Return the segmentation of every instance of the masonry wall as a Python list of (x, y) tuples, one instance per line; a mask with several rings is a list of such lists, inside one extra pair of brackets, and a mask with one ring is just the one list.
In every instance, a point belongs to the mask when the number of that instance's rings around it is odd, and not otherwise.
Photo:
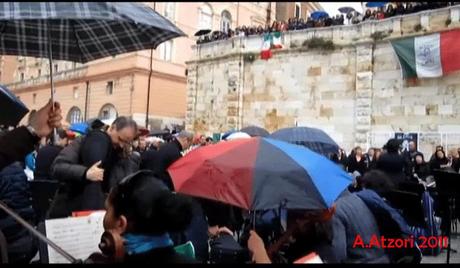
[[(322, 128), (347, 150), (356, 145), (366, 147), (379, 144), (370, 144), (369, 137), (373, 134), (381, 132), (417, 132), (434, 133), (460, 131), (458, 127), (460, 104), (460, 77), (458, 72), (438, 79), (420, 79), (416, 81), (403, 81), (399, 63), (389, 41), (395, 38), (421, 35), (460, 27), (458, 6), (444, 9), (424, 12), (408, 16), (392, 18), (376, 22), (368, 22), (357, 25), (305, 30), (287, 33), (282, 36), (284, 48), (273, 52), (273, 57), (267, 61), (260, 59), (259, 54), (262, 43), (261, 37), (255, 36), (202, 45), (194, 49), (196, 57), (188, 63), (186, 124), (188, 129), (210, 133), (256, 124), (272, 131), (283, 127), (310, 126)], [(332, 50), (324, 46), (308, 49), (306, 40), (331, 40), (335, 46)], [(423, 149), (428, 153), (439, 140), (427, 140), (434, 135), (425, 135), (427, 147)], [(460, 136), (453, 143), (460, 143)]]

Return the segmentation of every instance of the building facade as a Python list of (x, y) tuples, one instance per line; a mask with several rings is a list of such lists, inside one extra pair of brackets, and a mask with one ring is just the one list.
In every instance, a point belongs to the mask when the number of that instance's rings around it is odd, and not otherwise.
[[(53, 67), (56, 92), (56, 100), (60, 101), (66, 120), (72, 123), (96, 117), (108, 118), (120, 115), (132, 116), (140, 125), (144, 126), (147, 112), (147, 100), (150, 76), (149, 127), (153, 129), (168, 127), (172, 125), (184, 125), (186, 106), (186, 68), (185, 63), (193, 53), (192, 47), (196, 42), (194, 34), (200, 29), (223, 30), (241, 25), (263, 25), (275, 19), (276, 13), (274, 2), (144, 2), (146, 4), (176, 24), (188, 36), (167, 41), (154, 50), (151, 58), (151, 50), (124, 54), (98, 60), (85, 64), (62, 61), (55, 61)], [(26, 57), (2, 56), (0, 63), (0, 82), (8, 86), (30, 109), (37, 109), (44, 105), (50, 97), (49, 72), (49, 60)], [(152, 61), (152, 73), (149, 69)]]
[(441, 144), (448, 149), (460, 147), (460, 73), (456, 72), (439, 78), (421, 79), (415, 81), (403, 79), (398, 59), (389, 41), (393, 39), (439, 32), (460, 27), (460, 8), (456, 6), (375, 21), (364, 22), (358, 25), (336, 26), (295, 31), (281, 35), (283, 49), (273, 50), (273, 57), (267, 60), (260, 59), (262, 36), (239, 37), (228, 41), (200, 45), (198, 54), (188, 63), (187, 92), (187, 129), (212, 134), (253, 125), (261, 126), (271, 131), (286, 127), (305, 126), (321, 128), (349, 152), (356, 144), (366, 148), (373, 146), (381, 147), (395, 133), (418, 133), (419, 150), (429, 157), (436, 145)]
[(281, 21), (287, 21), (291, 18), (301, 18), (305, 20), (315, 11), (323, 10), (319, 2), (276, 2), (276, 20)]

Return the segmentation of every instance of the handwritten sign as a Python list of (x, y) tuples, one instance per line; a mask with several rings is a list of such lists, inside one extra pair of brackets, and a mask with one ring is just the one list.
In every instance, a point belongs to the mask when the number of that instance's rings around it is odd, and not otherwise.
[[(100, 252), (98, 246), (101, 237), (104, 231), (103, 222), (105, 211), (92, 213), (91, 215), (82, 217), (72, 217), (61, 219), (46, 220), (45, 225), (47, 237), (75, 258), (84, 260), (90, 255), (95, 252)], [(48, 257), (49, 263), (69, 263), (69, 261), (62, 256), (48, 245)]]

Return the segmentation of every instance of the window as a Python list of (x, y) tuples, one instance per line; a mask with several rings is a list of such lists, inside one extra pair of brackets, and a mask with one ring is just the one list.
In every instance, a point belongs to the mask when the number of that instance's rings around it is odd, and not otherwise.
[(36, 103), (37, 94), (35, 93), (33, 93), (33, 104), (37, 104)]
[(296, 18), (300, 18), (301, 12), (301, 4), (298, 2), (296, 2), (295, 5), (295, 16)]
[(69, 110), (67, 117), (67, 121), (71, 124), (82, 122), (81, 110), (77, 107), (75, 106)]
[(166, 2), (165, 5), (164, 16), (172, 21), (176, 20), (175, 19), (175, 3), (171, 2)]
[(20, 81), (24, 81), (24, 73), (20, 73)]
[(204, 4), (203, 6), (199, 8), (199, 17), (198, 28), (201, 29), (212, 29), (212, 11), (211, 7), (207, 4)]
[(173, 42), (174, 41), (170, 40), (163, 43), (159, 46), (160, 58), (161, 60), (168, 61), (172, 61), (172, 54), (173, 46)]
[(55, 64), (54, 67), (54, 72), (57, 73), (58, 71), (58, 64)]
[(38, 69), (38, 77), (42, 76), (41, 75), (41, 69)]
[(106, 94), (108, 95), (112, 95), (113, 93), (113, 81), (109, 81), (108, 83), (107, 81), (106, 90)]
[(74, 87), (73, 89), (73, 93), (74, 99), (78, 99), (79, 96), (78, 87)]
[(229, 32), (228, 31), (231, 27), (231, 13), (226, 10), (224, 10), (221, 15), (221, 31), (225, 33)]
[(117, 117), (118, 117), (118, 113), (113, 104), (105, 104), (101, 109), (99, 113), (99, 118), (102, 120), (113, 119)]

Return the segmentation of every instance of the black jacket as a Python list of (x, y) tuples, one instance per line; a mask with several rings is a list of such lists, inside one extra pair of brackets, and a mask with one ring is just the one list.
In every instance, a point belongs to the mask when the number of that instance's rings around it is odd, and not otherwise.
[(378, 169), (386, 173), (396, 186), (400, 183), (406, 181), (406, 171), (407, 165), (404, 157), (396, 153), (385, 153), (380, 156), (377, 162), (377, 169)]
[(349, 173), (353, 173), (354, 171), (358, 171), (361, 175), (365, 175), (364, 174), (367, 170), (366, 156), (364, 155), (362, 156), (360, 161), (359, 162), (357, 161), (355, 156), (354, 155), (350, 155), (350, 156), (348, 159), (348, 171)]
[(418, 177), (423, 180), (427, 180), (425, 179), (431, 174), (429, 166), (427, 163), (423, 163), (419, 165), (417, 164), (414, 165), (413, 172), (415, 175), (416, 173)]
[(153, 169), (156, 177), (160, 179), (168, 186), (170, 190), (174, 190), (173, 184), (168, 172), (167, 171), (168, 167), (177, 160), (182, 157), (181, 152), (183, 149), (180, 143), (175, 138), (174, 140), (160, 147), (158, 154), (155, 161)]
[(27, 154), (31, 152), (35, 149), (34, 146), (38, 143), (39, 139), (33, 136), (29, 132), (26, 127), (19, 127), (9, 132), (0, 138), (0, 170), (12, 163), (16, 161), (23, 161)]
[[(31, 196), (27, 177), (24, 172), (22, 163), (16, 162), (4, 168), (0, 173), (0, 200), (12, 209), (30, 224), (34, 225), (36, 220), (31, 201)], [(8, 255), (10, 263), (28, 263), (34, 256), (38, 250), (38, 241), (33, 235), (13, 218), (0, 209), (0, 229), (4, 235), (8, 245)]]
[[(104, 208), (104, 201), (112, 186), (126, 176), (138, 170), (138, 163), (133, 163), (131, 159), (121, 159), (118, 154), (114, 149), (110, 138), (107, 133), (98, 130), (89, 133), (86, 137), (77, 139), (70, 145), (62, 150), (52, 165), (51, 172), (52, 177), (60, 181), (61, 183), (58, 193), (52, 205), (50, 213), (50, 218), (63, 217), (68, 217), (73, 211), (86, 210), (96, 210)], [(104, 170), (104, 178), (103, 182), (92, 182), (86, 179), (86, 172), (95, 162), (102, 160), (101, 166)]]
[(64, 147), (49, 144), (43, 147), (38, 150), (35, 164), (34, 179), (37, 180), (50, 180), (51, 178), (50, 172), (52, 163), (53, 163), (55, 159), (63, 148)]

